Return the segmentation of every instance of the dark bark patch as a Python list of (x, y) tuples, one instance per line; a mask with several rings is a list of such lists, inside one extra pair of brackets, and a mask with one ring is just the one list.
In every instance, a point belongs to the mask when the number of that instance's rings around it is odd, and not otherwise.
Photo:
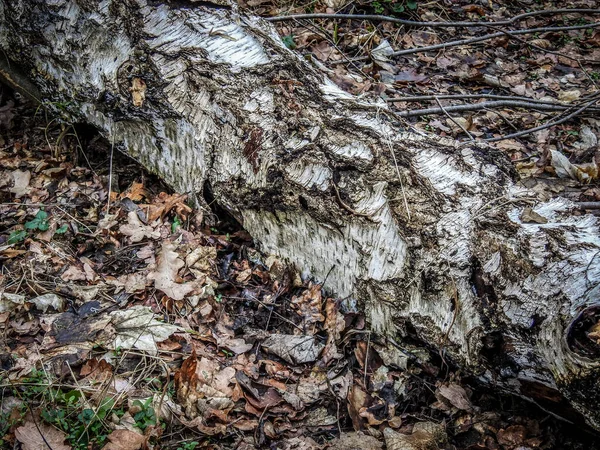
[(579, 355), (592, 359), (600, 359), (600, 305), (589, 307), (580, 313), (578, 317), (571, 324), (567, 332), (567, 343), (571, 351)]
[(243, 153), (248, 162), (252, 165), (253, 170), (255, 174), (258, 172), (260, 164), (259, 155), (260, 150), (262, 146), (263, 138), (263, 130), (257, 127), (251, 130), (244, 146)]
[(474, 257), (471, 260), (471, 275), (470, 282), (472, 287), (480, 301), (480, 313), (484, 324), (489, 325), (489, 317), (493, 317), (498, 300), (492, 283), (489, 283), (483, 271), (482, 266), (478, 258)]

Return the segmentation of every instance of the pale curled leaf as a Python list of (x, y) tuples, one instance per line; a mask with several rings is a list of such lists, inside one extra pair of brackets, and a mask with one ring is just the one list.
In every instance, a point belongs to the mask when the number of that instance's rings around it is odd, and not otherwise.
[(34, 304), (37, 309), (45, 313), (50, 307), (55, 311), (59, 312), (63, 310), (65, 302), (63, 298), (53, 293), (48, 293), (36, 297), (27, 301)]
[(561, 178), (566, 178), (570, 177), (577, 180), (576, 170), (574, 166), (570, 162), (567, 157), (557, 150), (552, 149), (550, 150), (552, 161), (552, 166), (555, 170), (556, 174)]
[(25, 296), (17, 294), (6, 293), (4, 292), (0, 292), (0, 313), (7, 311), (11, 311), (16, 308), (16, 307), (25, 303)]
[(174, 333), (180, 330), (177, 326), (161, 322), (155, 319), (155, 315), (149, 307), (139, 305), (123, 310), (114, 311), (110, 314), (111, 322), (115, 329), (116, 335), (112, 343), (114, 349), (120, 348), (127, 349), (135, 348), (147, 351), (153, 354), (157, 353), (157, 348), (156, 343), (164, 341)]
[(12, 172), (13, 182), (13, 186), (9, 191), (14, 194), (17, 199), (27, 194), (29, 190), (29, 184), (31, 179), (31, 175), (30, 171), (24, 171), (16, 170)]
[(305, 363), (315, 361), (324, 347), (324, 345), (311, 336), (273, 334), (263, 342), (262, 346), (268, 351), (293, 364)]
[(570, 178), (586, 183), (598, 178), (598, 168), (595, 162), (589, 164), (575, 165), (570, 162), (567, 157), (557, 150), (551, 149), (552, 166), (557, 174), (560, 178)]

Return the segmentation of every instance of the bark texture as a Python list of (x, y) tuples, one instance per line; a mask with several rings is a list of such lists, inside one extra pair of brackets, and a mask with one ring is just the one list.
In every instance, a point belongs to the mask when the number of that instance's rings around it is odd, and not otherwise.
[(217, 202), (239, 219), (265, 252), (275, 254), (299, 266), (305, 275), (326, 281), (325, 287), (343, 299), (348, 308), (357, 303), (366, 309), (372, 330), (398, 340), (407, 332), (413, 332), (482, 379), (525, 396), (544, 400), (550, 409), (558, 390), (596, 427), (600, 428), (599, 347), (584, 333), (599, 317), (600, 241), (596, 217), (572, 215), (575, 207), (566, 200), (544, 198), (519, 186), (506, 157), (480, 145), (462, 145), (404, 129), (383, 103), (351, 96), (338, 88), (311, 62), (286, 49), (270, 24), (239, 12), (236, 7), (184, 1), (120, 0), (0, 0), (0, 46), (14, 67), (18, 65), (51, 107), (68, 118), (93, 124), (119, 148), (162, 177), (179, 192), (187, 192), (201, 200), (203, 190), (209, 188)]

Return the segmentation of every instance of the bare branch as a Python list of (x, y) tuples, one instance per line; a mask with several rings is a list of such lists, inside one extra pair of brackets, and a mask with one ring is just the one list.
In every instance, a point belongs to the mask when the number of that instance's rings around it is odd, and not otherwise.
[(513, 138), (520, 137), (526, 135), (564, 123), (580, 114), (587, 109), (592, 105), (598, 101), (597, 98), (587, 103), (572, 113), (560, 119), (553, 121), (548, 122), (543, 125), (525, 130), (496, 138), (484, 139), (485, 141), (490, 142), (495, 142)]
[(520, 100), (538, 104), (563, 105), (567, 107), (573, 106), (569, 104), (545, 100), (533, 99), (528, 97), (491, 94), (485, 94), (453, 94), (427, 95), (403, 97), (387, 98), (386, 101), (391, 103), (394, 102), (412, 102), (433, 101), (437, 99), (443, 100), (448, 99), (460, 100), (467, 99), (477, 99), (482, 98), (513, 101)]
[[(570, 26), (544, 27), (518, 30), (512, 30), (493, 33), (466, 39), (457, 40), (429, 46), (407, 49), (396, 51), (386, 56), (390, 57), (395, 56), (402, 56), (410, 54), (419, 53), (447, 48), (451, 47), (471, 44), (493, 39), (507, 35), (509, 36), (560, 31), (566, 31), (584, 29), (591, 29), (600, 27), (600, 23), (595, 23), (586, 25)], [(352, 61), (358, 61), (367, 60), (371, 58), (370, 56), (361, 56), (363, 57), (352, 58)], [(345, 61), (336, 61), (331, 64), (336, 65), (343, 63)], [(600, 61), (592, 61), (593, 63), (600, 64)]]
[(521, 14), (507, 20), (488, 22), (479, 21), (473, 22), (468, 21), (446, 22), (428, 22), (414, 21), (381, 15), (359, 14), (328, 14), (324, 13), (304, 14), (300, 14), (281, 16), (267, 17), (266, 20), (273, 22), (308, 19), (333, 19), (366, 20), (380, 22), (390, 22), (408, 26), (423, 27), (477, 27), (494, 25), (496, 26), (513, 24), (523, 19), (535, 16), (548, 15), (554, 15), (574, 13), (591, 14), (600, 14), (600, 9), (557, 9), (532, 12)]
[[(489, 101), (478, 103), (449, 106), (445, 107), (445, 111), (440, 108), (430, 108), (406, 111), (402, 111), (395, 113), (401, 117), (414, 117), (418, 116), (439, 114), (447, 112), (455, 112), (476, 111), (489, 108), (510, 107), (516, 107), (533, 109), (543, 111), (563, 111), (572, 109), (574, 105), (536, 103), (530, 101), (508, 100), (500, 100), (498, 101)], [(600, 108), (593, 107), (591, 111), (599, 111)]]
[(600, 210), (600, 202), (596, 201), (591, 201), (593, 202), (578, 202), (577, 205), (581, 210)]
[(475, 141), (474, 137), (470, 134), (468, 130), (459, 122), (451, 116), (441, 103), (439, 99), (435, 98), (436, 101), (440, 108), (443, 112), (449, 119), (450, 120), (465, 132), (470, 139), (471, 141)]

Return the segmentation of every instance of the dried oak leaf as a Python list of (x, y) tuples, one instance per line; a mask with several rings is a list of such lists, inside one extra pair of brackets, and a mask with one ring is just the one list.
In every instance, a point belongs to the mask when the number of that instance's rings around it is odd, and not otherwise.
[(137, 450), (143, 448), (146, 440), (145, 436), (136, 432), (124, 429), (119, 429), (113, 431), (108, 437), (110, 442), (104, 446), (102, 450)]
[(235, 377), (236, 370), (232, 367), (221, 368), (217, 362), (204, 357), (198, 359), (194, 351), (191, 356), (184, 361), (180, 369), (174, 376), (177, 398), (188, 417), (195, 418), (200, 414), (204, 418), (214, 416), (224, 420), (228, 411), (235, 405), (232, 400), (233, 390), (231, 385)]
[(158, 239), (160, 236), (160, 232), (155, 230), (153, 226), (143, 224), (135, 211), (130, 211), (127, 217), (128, 223), (119, 227), (119, 230), (123, 235), (128, 236), (130, 243), (134, 243), (141, 242), (144, 238)]
[(420, 422), (414, 425), (412, 434), (409, 435), (397, 432), (390, 428), (384, 428), (384, 434), (385, 442), (387, 450), (437, 450), (440, 448), (444, 448), (443, 445), (447, 440), (447, 436), (443, 426), (432, 422)]
[(173, 209), (185, 222), (188, 214), (193, 210), (184, 203), (187, 198), (187, 195), (177, 194), (169, 195), (162, 191), (154, 200), (152, 204), (143, 206), (148, 209), (148, 222), (150, 223), (159, 218), (161, 219)]
[(156, 289), (160, 290), (169, 297), (175, 300), (182, 300), (188, 295), (201, 288), (204, 280), (197, 280), (185, 283), (177, 283), (179, 269), (186, 265), (175, 250), (175, 245), (168, 242), (163, 243), (158, 262), (157, 270), (149, 275), (149, 278), (154, 280)]
[(302, 318), (302, 328), (310, 331), (311, 333), (315, 331), (315, 324), (322, 322), (326, 319), (321, 312), (322, 299), (321, 290), (321, 285), (310, 283), (308, 289), (304, 291), (301, 295), (292, 297), (292, 306)]
[(449, 383), (447, 384), (441, 385), (437, 388), (436, 397), (441, 401), (445, 400), (455, 407), (461, 410), (467, 411), (471, 411), (473, 409), (472, 405), (464, 388), (459, 385), (455, 383)]
[(22, 450), (48, 450), (49, 447), (55, 450), (70, 450), (71, 447), (63, 443), (66, 437), (65, 433), (39, 420), (35, 423), (29, 415), (24, 424), (15, 430), (15, 437), (22, 445)]

